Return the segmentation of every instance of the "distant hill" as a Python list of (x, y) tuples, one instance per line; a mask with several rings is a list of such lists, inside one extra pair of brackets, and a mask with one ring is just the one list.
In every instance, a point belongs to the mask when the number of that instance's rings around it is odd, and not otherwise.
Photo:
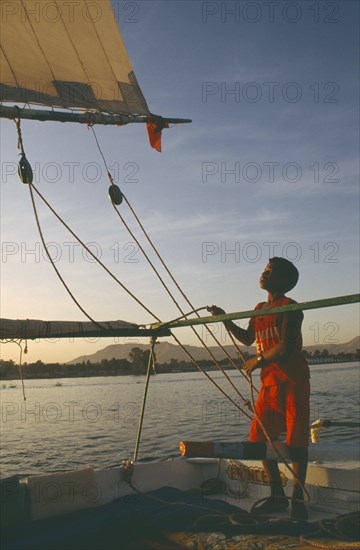
[[(145, 350), (149, 350), (149, 344), (142, 344), (134, 342), (132, 343), (110, 345), (90, 355), (86, 355), (78, 357), (68, 362), (68, 364), (81, 363), (88, 360), (92, 363), (96, 363), (100, 362), (104, 359), (111, 360), (112, 358), (119, 359), (128, 359), (130, 351), (136, 347)], [(170, 363), (171, 359), (175, 359), (179, 361), (188, 361), (189, 359), (187, 355), (180, 346), (167, 342), (163, 342), (159, 341), (155, 348), (157, 364)], [(207, 359), (210, 357), (205, 349), (199, 346), (183, 345), (192, 355), (196, 360)], [(209, 346), (216, 359), (222, 359), (226, 356), (218, 346)], [(224, 346), (231, 357), (236, 357), (236, 352), (234, 346)], [(242, 347), (242, 349), (251, 353), (255, 353), (255, 347)]]
[[(110, 345), (90, 355), (84, 355), (76, 358), (68, 362), (68, 364), (82, 363), (88, 361), (92, 363), (99, 363), (104, 359), (110, 360), (114, 358), (117, 359), (128, 359), (130, 351), (135, 347), (145, 350), (149, 349), (149, 345), (132, 342), (131, 343)], [(184, 351), (177, 345), (167, 342), (160, 342), (156, 346), (156, 351), (157, 361), (159, 364), (166, 363), (170, 363), (172, 359), (188, 361), (188, 357)], [(360, 335), (345, 343), (329, 344), (320, 343), (316, 345), (308, 346), (303, 347), (309, 352), (313, 352), (317, 349), (321, 351), (326, 348), (330, 354), (334, 354), (342, 352), (349, 353), (354, 353), (356, 349), (360, 349)], [(203, 347), (186, 345), (184, 347), (191, 353), (196, 360), (206, 359), (210, 358), (207, 352)], [(222, 359), (226, 356), (218, 346), (209, 346), (216, 359)], [(236, 357), (236, 351), (234, 346), (224, 346), (231, 357)], [(241, 346), (241, 349), (251, 354), (255, 354), (255, 349), (253, 346), (249, 347)]]
[(320, 343), (316, 345), (308, 346), (303, 347), (309, 352), (313, 352), (317, 349), (321, 351), (324, 349), (328, 350), (330, 354), (336, 354), (341, 352), (348, 353), (354, 353), (358, 349), (360, 349), (360, 335), (345, 343), (336, 343), (332, 344), (328, 343)]

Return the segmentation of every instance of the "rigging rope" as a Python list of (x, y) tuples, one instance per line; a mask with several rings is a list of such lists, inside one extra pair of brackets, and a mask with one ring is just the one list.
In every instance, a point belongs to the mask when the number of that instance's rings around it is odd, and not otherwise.
[(134, 463), (137, 459), (140, 442), (141, 435), (144, 416), (147, 396), (150, 378), (151, 370), (151, 366), (155, 373), (155, 358), (154, 349), (156, 342), (156, 337), (152, 337), (150, 340), (150, 347), (145, 385), (141, 413), (139, 421), (138, 430), (133, 460)]
[(78, 301), (73, 294), (57, 268), (53, 259), (51, 256), (44, 238), (38, 215), (34, 199), (33, 190), (33, 184), (29, 182), (29, 188), (33, 210), (37, 226), (42, 243), (48, 258), (52, 266), (61, 282), (71, 298), (84, 315), (99, 328), (104, 331), (104, 327), (92, 318), (81, 305)]
[(160, 322), (160, 319), (138, 299), (101, 261), (87, 246), (70, 227), (52, 207), (49, 203), (36, 187), (32, 185), (33, 188), (37, 194), (55, 216), (60, 222), (79, 243), (94, 260), (113, 278), (116, 283), (120, 285), (123, 290), (128, 294), (148, 313), (158, 321)]
[[(61, 282), (71, 298), (84, 315), (99, 328), (103, 331), (103, 327), (90, 316), (80, 304), (75, 297), (66, 283), (55, 264), (46, 244), (38, 215), (33, 193), (32, 172), (31, 170), (31, 174), (27, 174), (26, 178), (24, 182), (28, 185), (34, 214), (39, 234), (44, 248), (48, 258), (52, 266)], [(24, 149), (22, 136), (20, 122), (20, 118), (15, 120), (18, 136), (18, 145), (21, 149), (23, 159), (25, 159), (27, 164), (28, 163)]]
[[(117, 207), (113, 204), (114, 209), (127, 230), (136, 243), (162, 284), (164, 288), (176, 306), (183, 316), (187, 316), (186, 315), (180, 306), (167, 285), (162, 277), (137, 238), (119, 211)], [(218, 362), (210, 349), (201, 337), (193, 327), (191, 327), (194, 333), (197, 338), (207, 351), (210, 356), (215, 364), (228, 380), (230, 384), (242, 400), (245, 402), (246, 400), (229, 376), (223, 368)], [(123, 195), (126, 203), (129, 204), (125, 196)]]
[[(148, 242), (178, 290), (197, 316), (200, 317), (198, 312), (183, 291), (164, 261), (144, 227), (125, 195), (122, 194), (123, 198), (143, 232)], [(244, 376), (250, 384), (251, 397), (251, 401), (254, 414), (267, 440), (280, 459), (292, 474), (307, 497), (310, 500), (309, 494), (295, 472), (278, 450), (274, 446), (264, 426), (256, 412), (253, 393), (254, 387), (251, 374), (248, 380), (244, 373), (240, 370)], [(114, 203), (112, 203), (113, 207), (124, 225), (138, 246), (163, 285), (172, 300), (183, 316), (186, 316), (174, 297), (156, 268), (144, 250), (142, 246), (126, 222)], [(247, 401), (234, 384), (220, 364), (219, 364), (211, 351), (195, 330), (193, 331), (199, 340), (208, 352), (216, 365), (221, 371), (244, 402), (247, 403)], [(108, 168), (105, 157), (102, 151), (94, 129), (95, 128), (91, 127), (97, 146), (102, 157), (109, 177), (110, 183), (114, 185), (113, 180)], [(205, 327), (214, 339), (229, 358), (236, 369), (237, 367), (224, 348), (205, 323)], [(245, 360), (239, 348), (232, 337), (231, 338), (244, 364)], [(189, 352), (186, 352), (193, 362), (199, 369), (199, 365)], [(210, 376), (204, 371), (203, 371), (210, 380), (219, 388), (220, 388)], [(185, 349), (174, 335), (172, 335), (180, 346)], [(243, 409), (242, 411), (247, 417), (252, 419)], [(234, 405), (235, 403), (231, 398), (230, 400)]]
[[(225, 396), (229, 399), (231, 403), (241, 411), (247, 418), (251, 420), (251, 416), (248, 415), (246, 411), (239, 406), (232, 398), (225, 393), (222, 389), (211, 377), (204, 369), (202, 369), (198, 363), (190, 353), (181, 343), (175, 335), (172, 335), (175, 340), (188, 356), (196, 367), (200, 369), (205, 375), (217, 388)], [(254, 413), (263, 431), (265, 436), (270, 444), (281, 460), (297, 480), (300, 486), (310, 501), (309, 494), (296, 475), (294, 471), (287, 462), (285, 458), (281, 454), (274, 446), (264, 427), (256, 413), (253, 395), (253, 385), (251, 381), (251, 396)], [(63, 282), (63, 280), (52, 260), (52, 259), (46, 247), (37, 216), (36, 207), (34, 211), (36, 217), (41, 238), (50, 260), (55, 270)], [(141, 421), (141, 426), (139, 426), (139, 430), (138, 439), (134, 456), (134, 460), (136, 459), (138, 450), (142, 425), (142, 418)], [(90, 320), (94, 322), (99, 326), (96, 322), (91, 319), (78, 303), (74, 297), (75, 302)], [(245, 400), (239, 391), (237, 392), (244, 402)], [(221, 371), (222, 371), (229, 380), (229, 378), (221, 366)], [(34, 206), (34, 201), (32, 191), (31, 192), (31, 196)], [(152, 315), (159, 321), (161, 320), (153, 314)], [(147, 379), (146, 391), (149, 382)], [(69, 289), (68, 293), (72, 296), (72, 294)], [(30, 183), (29, 188), (31, 189), (32, 185)], [(63, 284), (67, 288), (65, 281)], [(145, 407), (145, 401), (142, 406)], [(92, 257), (96, 257), (94, 253)], [(149, 357), (149, 363), (150, 361), (150, 355)], [(231, 382), (233, 386), (232, 380)]]
[[(84, 248), (90, 255), (113, 279), (119, 285), (142, 307), (153, 317), (159, 322), (162, 322), (157, 315), (156, 315), (149, 309), (112, 273), (86, 245), (56, 212), (33, 184), (33, 186), (35, 191), (62, 224)], [(251, 417), (234, 401), (230, 397), (207, 373), (197, 362), (190, 353), (180, 341), (178, 338), (172, 335), (181, 348), (190, 359), (193, 364), (219, 389), (223, 395), (233, 403), (236, 408), (237, 408), (246, 416), (251, 420)]]
[[(46, 247), (44, 238), (41, 231), (41, 227), (37, 216), (36, 207), (32, 191), (33, 189), (57, 218), (100, 266), (143, 308), (155, 319), (159, 322), (161, 322), (160, 318), (158, 317), (137, 298), (97, 257), (62, 219), (56, 212), (42, 195), (31, 182), (29, 186), (30, 192), (38, 227), (44, 247), (53, 266), (56, 272), (66, 288), (67, 288), (70, 295), (81, 310), (89, 319), (102, 329), (104, 329), (94, 321), (92, 319), (83, 309), (73, 296), (63, 280), (52, 259)], [(251, 417), (215, 382), (197, 362), (188, 351), (175, 336), (173, 336), (176, 341), (197, 368), (207, 376), (210, 381), (215, 385), (223, 395), (233, 403), (235, 407), (239, 409), (244, 415), (251, 419)], [(24, 152), (20, 124), (20, 119), (15, 120), (18, 132), (19, 144)]]
[[(248, 382), (250, 383), (251, 399), (252, 408), (255, 416), (267, 440), (279, 458), (297, 481), (309, 501), (310, 499), (310, 495), (302, 483), (293, 469), (279, 451), (274, 445), (263, 424), (257, 414), (255, 409), (254, 394), (254, 390), (255, 388), (251, 376), (249, 376)], [(125, 201), (134, 215), (144, 233), (156, 254), (178, 289), (179, 289), (182, 295), (190, 306), (194, 307), (181, 289), (162, 259), (140, 221), (126, 197), (124, 196)], [(233, 387), (235, 387), (231, 380), (225, 371), (217, 362), (215, 358), (199, 335), (195, 332), (199, 339), (210, 353), (216, 364), (225, 376), (230, 382)], [(234, 337), (232, 340), (236, 347), (244, 363), (245, 363), (245, 359), (235, 342)], [(246, 405), (247, 401), (236, 388), (235, 388), (238, 394), (243, 400)], [(204, 325), (217, 342), (217, 340), (206, 324)], [(120, 218), (123, 219), (114, 204), (113, 206), (118, 213)], [(251, 418), (243, 409), (242, 411), (250, 420)], [(220, 346), (224, 352), (225, 350), (219, 341), (219, 343)], [(136, 241), (142, 251), (143, 250), (139, 242)], [(194, 310), (198, 317), (200, 317), (198, 311)], [(231, 360), (236, 369), (237, 368), (234, 362)], [(128, 225), (124, 221), (125, 228)], [(183, 313), (180, 307), (178, 306), (181, 312)], [(212, 381), (211, 377), (206, 374)], [(132, 232), (129, 233), (133, 236)], [(244, 373), (240, 370), (245, 377)], [(146, 258), (146, 254), (143, 252)], [(232, 336), (228, 330), (230, 336)], [(193, 361), (197, 362), (192, 358)]]
[[(184, 317), (186, 315), (180, 306), (156, 267), (151, 260), (141, 244), (123, 217), (114, 203), (112, 203), (114, 209), (120, 219), (125, 227), (140, 249), (146, 259), (175, 305)], [(194, 307), (181, 288), (165, 263), (135, 212), (125, 195), (122, 192), (122, 196), (140, 227), (153, 250), (171, 279), (186, 301), (197, 315), (200, 318), (198, 311)], [(210, 349), (194, 328), (195, 327), (191, 327), (196, 337), (207, 351), (217, 367), (222, 373), (245, 404), (248, 401), (241, 393), (224, 369), (218, 362)], [(98, 149), (102, 157), (111, 185), (114, 185), (113, 179), (111, 175), (104, 155), (102, 151), (94, 129), (95, 128), (91, 127), (96, 143)], [(221, 344), (215, 337), (206, 324), (205, 327), (221, 348), (225, 353), (235, 368), (238, 370), (238, 368), (233, 360)]]
[[(166, 271), (170, 277), (174, 284), (181, 294), (187, 303), (193, 310), (199, 319), (200, 317), (198, 312), (194, 307), (194, 306), (183, 291), (172, 273), (169, 269), (162, 257), (158, 251), (132, 206), (124, 195), (124, 199), (129, 208), (144, 234), (151, 247)], [(204, 326), (210, 335), (217, 344), (222, 350), (225, 354), (235, 369), (239, 371), (246, 380), (249, 381), (246, 375), (241, 369), (239, 370), (237, 366), (224, 347), (221, 343), (216, 337), (210, 329), (206, 323)], [(237, 345), (235, 344), (238, 351), (244, 363), (246, 363)], [(205, 343), (203, 342), (204, 347), (208, 349)], [(246, 399), (242, 397), (245, 403)], [(200, 338), (198, 334), (198, 338)]]
[[(51, 263), (60, 280), (75, 303), (88, 319), (94, 323), (101, 329), (104, 328), (91, 318), (78, 302), (66, 284), (55, 264), (49, 252), (43, 235), (38, 216), (33, 193), (33, 188), (49, 208), (77, 240), (106, 271), (143, 307), (158, 321), (161, 321), (122, 284), (86, 246), (60, 217), (33, 185), (31, 177), (28, 183), (35, 217), (38, 229), (44, 248)], [(198, 310), (196, 310), (180, 287), (158, 252), (155, 246), (148, 235), (128, 200), (124, 197), (126, 203), (135, 217), (148, 241), (159, 259), (174, 283), (194, 312), (200, 317)], [(121, 220), (143, 253), (182, 315), (186, 316), (148, 256), (114, 204), (113, 205)], [(229, 396), (224, 391), (197, 362), (191, 354), (179, 340), (175, 335), (172, 335), (178, 344), (188, 356), (196, 367), (203, 372), (206, 376), (229, 400), (237, 408), (246, 416), (250, 419), (252, 418)], [(196, 335), (222, 372), (234, 388), (240, 397), (246, 402), (245, 398), (241, 394), (223, 368), (219, 365), (211, 351), (192, 326)], [(273, 445), (266, 431), (259, 418), (257, 417), (260, 425), (266, 437), (280, 458), (293, 474), (296, 479), (296, 474)], [(21, 148), (23, 157), (27, 159), (24, 150), (20, 124), (20, 119), (17, 119), (16, 124), (18, 133), (19, 145)], [(97, 145), (104, 161), (111, 184), (114, 185), (113, 181), (93, 128), (91, 128), (95, 137)], [(253, 386), (251, 376), (250, 377), (251, 398), (255, 416), (256, 416), (255, 406), (253, 396)], [(149, 356), (149, 369), (150, 367), (150, 362), (154, 361), (153, 346)], [(207, 325), (204, 325), (213, 338), (218, 341), (210, 330)], [(302, 487), (300, 481), (298, 480), (301, 487), (308, 496), (306, 489)], [(227, 353), (219, 341), (220, 347)], [(141, 425), (138, 437), (140, 440)], [(237, 368), (231, 358), (230, 358), (233, 365)], [(243, 361), (245, 361), (239, 349)], [(137, 456), (137, 448), (135, 452)]]

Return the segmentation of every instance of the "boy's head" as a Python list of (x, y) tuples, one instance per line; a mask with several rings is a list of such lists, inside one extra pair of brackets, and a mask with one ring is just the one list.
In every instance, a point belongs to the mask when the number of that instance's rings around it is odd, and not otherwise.
[(260, 281), (262, 288), (273, 291), (280, 291), (285, 293), (294, 288), (298, 281), (299, 273), (293, 263), (286, 259), (281, 257), (269, 258), (269, 262), (262, 275)]

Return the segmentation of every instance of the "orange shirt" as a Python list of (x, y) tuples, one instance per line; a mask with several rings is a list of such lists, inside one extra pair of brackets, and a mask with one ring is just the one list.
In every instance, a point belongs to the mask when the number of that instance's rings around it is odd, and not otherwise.
[[(301, 352), (302, 348), (302, 338), (300, 329), (304, 314), (300, 311), (288, 312), (289, 318), (287, 338), (291, 339), (292, 332), (291, 325), (295, 327), (296, 341), (290, 344), (294, 344), (293, 351), (284, 358), (261, 368), (260, 378), (264, 386), (276, 385), (287, 382), (301, 382), (301, 380), (310, 378), (309, 370), (307, 362)], [(281, 342), (281, 330), (283, 318), (283, 314), (279, 313), (275, 314), (270, 313), (265, 316), (251, 318), (249, 325), (254, 327), (256, 342), (256, 349), (258, 355), (262, 354)], [(271, 307), (276, 307), (296, 302), (289, 298), (285, 297), (272, 303)], [(264, 308), (266, 303), (258, 303), (254, 310)]]

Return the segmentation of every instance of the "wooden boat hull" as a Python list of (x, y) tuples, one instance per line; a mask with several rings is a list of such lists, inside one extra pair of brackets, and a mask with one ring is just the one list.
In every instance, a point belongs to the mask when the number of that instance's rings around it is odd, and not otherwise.
[[(98, 470), (88, 467), (77, 471), (29, 477), (21, 480), (15, 477), (1, 480), (3, 520), (5, 524), (3, 547), (10, 550), (40, 548), (39, 533), (48, 531), (50, 526), (73, 524), (79, 517), (90, 526), (99, 518), (110, 517), (114, 506), (119, 505), (129, 516), (122, 529), (131, 524), (136, 511), (143, 518), (148, 518), (149, 511), (161, 503), (168, 513), (174, 512), (161, 531), (161, 537), (166, 535), (169, 544), (162, 547), (199, 548), (211, 548), (223, 541), (219, 548), (245, 548), (244, 543), (259, 541), (264, 549), (271, 538), (272, 544), (280, 537), (282, 547), (309, 548), (299, 537), (298, 531), (294, 536), (287, 532), (289, 511), (277, 514), (280, 532), (267, 533), (251, 532), (251, 525), (229, 526), (229, 532), (224, 532), (223, 515), (236, 517), (237, 512), (249, 522), (249, 511), (257, 501), (269, 495), (270, 488), (260, 461), (239, 461), (223, 459), (185, 458), (131, 464), (127, 463), (117, 468)], [(347, 453), (349, 460), (339, 460), (340, 446), (321, 444), (311, 448), (312, 461), (309, 465), (306, 487), (310, 494), (311, 500), (308, 506), (310, 523), (359, 511), (360, 479), (360, 469), (355, 459), (357, 448), (352, 444), (342, 451)], [(183, 528), (183, 510), (192, 511), (194, 507), (200, 511), (192, 523), (198, 522), (195, 529)], [(282, 478), (286, 494), (291, 496), (292, 484), (288, 471), (281, 465)], [(180, 498), (191, 499), (196, 497), (197, 501), (179, 502)], [(216, 506), (213, 513), (209, 514), (209, 506)], [(225, 510), (217, 510), (218, 505), (230, 508)], [(161, 548), (159, 539), (156, 546), (143, 546)], [(180, 505), (180, 512), (175, 510), (174, 505)], [(219, 517), (222, 521), (221, 526), (216, 524)], [(146, 539), (146, 527), (141, 536)], [(308, 529), (306, 522), (301, 528)], [(135, 513), (129, 511), (133, 505)], [(24, 535), (29, 527), (31, 532)], [(82, 545), (77, 543), (76, 550)], [(34, 536), (34, 524), (37, 528)], [(209, 523), (208, 516), (213, 516)]]

